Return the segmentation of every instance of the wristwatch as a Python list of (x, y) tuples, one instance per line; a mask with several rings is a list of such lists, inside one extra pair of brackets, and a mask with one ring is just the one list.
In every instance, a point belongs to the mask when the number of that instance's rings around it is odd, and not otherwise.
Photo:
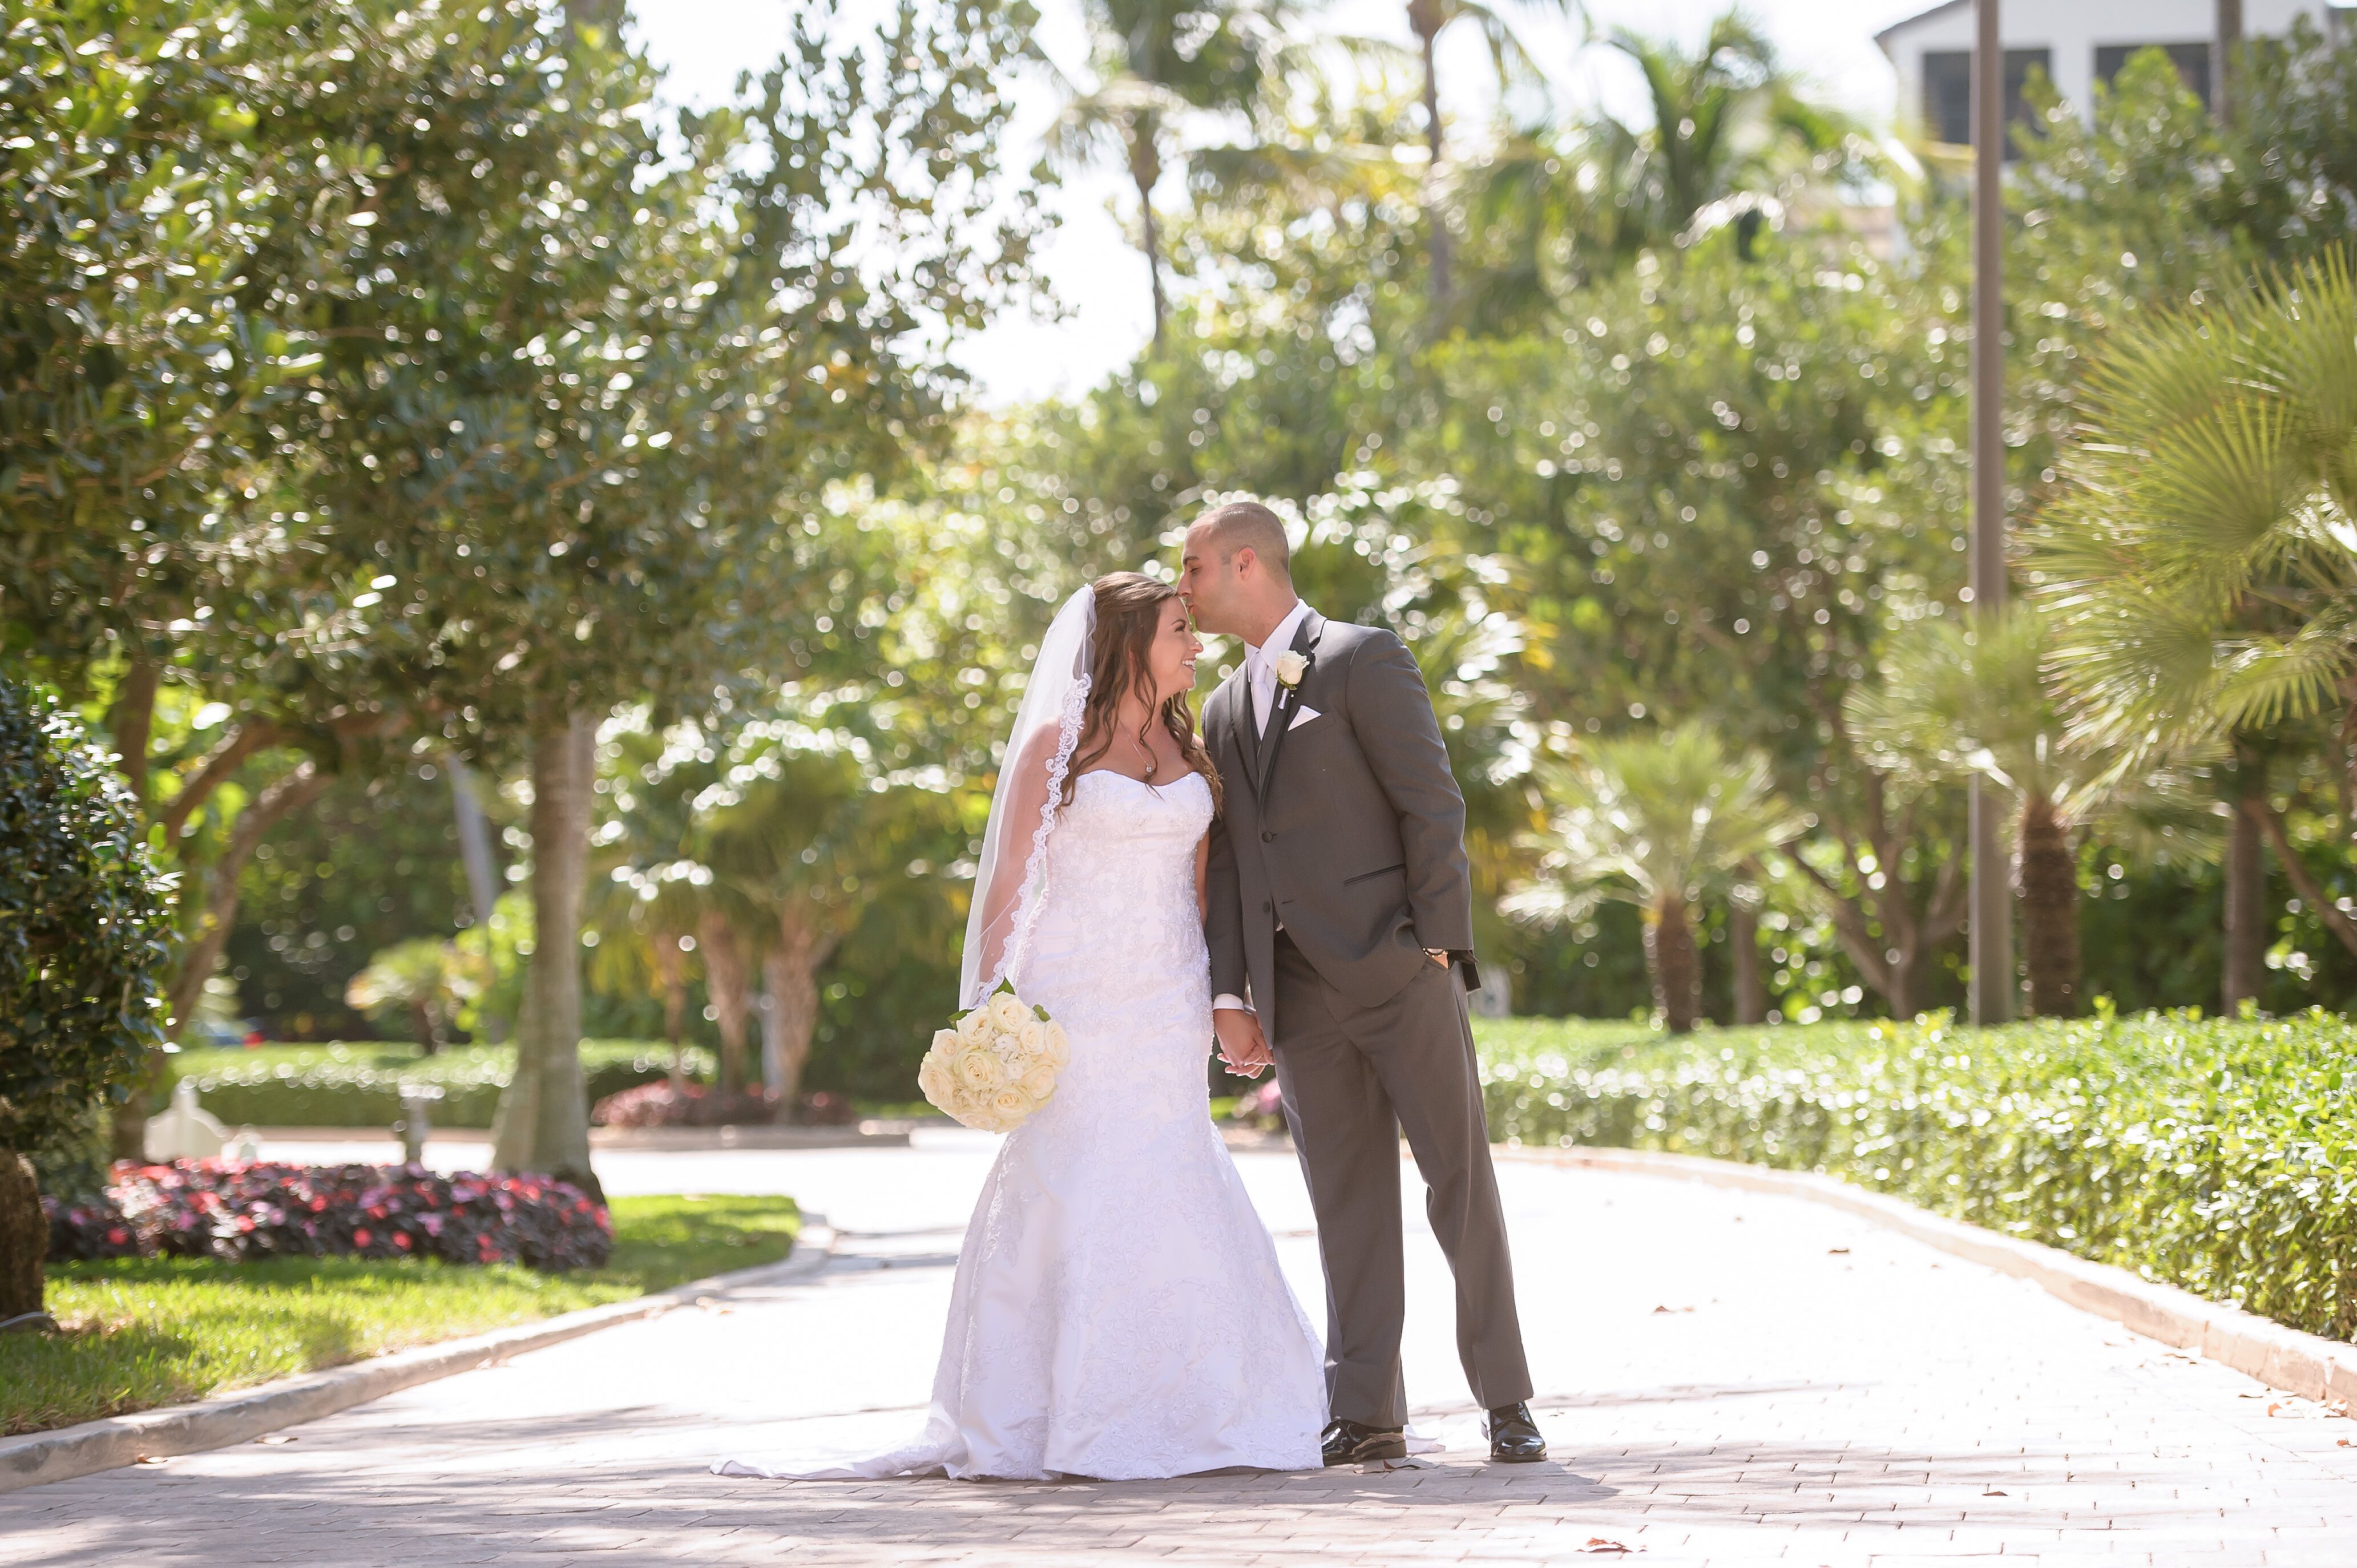
[(1424, 953), (1437, 964), (1444, 968), (1448, 967), (1449, 961), (1448, 950), (1439, 949), (1426, 949)]

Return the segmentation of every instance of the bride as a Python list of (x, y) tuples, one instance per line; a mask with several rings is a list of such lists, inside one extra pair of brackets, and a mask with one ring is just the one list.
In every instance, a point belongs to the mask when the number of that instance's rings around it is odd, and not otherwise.
[(1200, 648), (1178, 590), (1138, 573), (1114, 573), (1071, 596), (1050, 627), (1008, 743), (984, 843), (964, 950), (960, 1004), (971, 1008), (1004, 977), (1065, 1026), (1072, 1053), (1052, 1098), (1003, 1144), (965, 1231), (926, 1428), (912, 1444), (880, 1455), (816, 1464), (722, 1462), (719, 1473), (799, 1478), (864, 1478), (942, 1472), (955, 1477), (1159, 1478), (1224, 1467), (1318, 1468), (1325, 1410), (1321, 1352), (1206, 1108), (1212, 1003), (1203, 923), (1208, 833), (1222, 787), (1195, 733), (1188, 700)]

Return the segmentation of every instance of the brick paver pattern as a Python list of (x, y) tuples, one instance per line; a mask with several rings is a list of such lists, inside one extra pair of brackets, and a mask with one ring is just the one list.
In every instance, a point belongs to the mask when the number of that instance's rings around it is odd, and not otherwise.
[[(253, 1444), (0, 1496), (0, 1562), (10, 1564), (1034, 1563), (1160, 1559), (1216, 1564), (1641, 1562), (1661, 1564), (2107, 1563), (2357, 1567), (2357, 1424), (2065, 1307), (2035, 1290), (1814, 1205), (1660, 1178), (1501, 1164), (1549, 1462), (1489, 1466), (1452, 1352), (1447, 1273), (1426, 1231), (1412, 1238), (1408, 1376), (1419, 1423), (1448, 1446), (1405, 1467), (1292, 1475), (1224, 1474), (1157, 1483), (761, 1483), (707, 1475), (716, 1455), (884, 1444), (910, 1430), (925, 1402), (960, 1227), (991, 1149), (986, 1138), (947, 1132), (907, 1150), (602, 1155), (608, 1187), (622, 1191), (791, 1190), (845, 1230), (837, 1262), (808, 1285), (747, 1291), (414, 1390)], [(1320, 1300), (1307, 1203), (1289, 1155), (1239, 1156), (1303, 1299)]]

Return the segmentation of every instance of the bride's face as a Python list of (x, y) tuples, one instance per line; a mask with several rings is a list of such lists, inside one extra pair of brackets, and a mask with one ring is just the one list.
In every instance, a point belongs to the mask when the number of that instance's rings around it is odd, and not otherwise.
[(1147, 670), (1154, 687), (1154, 700), (1157, 704), (1190, 690), (1195, 682), (1197, 660), (1204, 645), (1194, 632), (1185, 601), (1175, 596), (1157, 607), (1158, 619), (1156, 635), (1147, 650)]

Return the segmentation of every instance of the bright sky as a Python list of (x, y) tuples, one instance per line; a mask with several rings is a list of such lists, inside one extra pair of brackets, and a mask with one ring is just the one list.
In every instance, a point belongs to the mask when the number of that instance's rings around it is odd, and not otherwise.
[[(1133, 199), (1125, 177), (1107, 170), (1068, 179), (1051, 199), (1061, 225), (1044, 253), (1044, 270), (1064, 316), (1054, 322), (1014, 315), (969, 339), (957, 354), (987, 402), (1002, 404), (1084, 390), (1132, 358), (1150, 334), (1151, 316), (1146, 264), (1129, 237)], [(1932, 0), (1749, 0), (1744, 7), (1773, 39), (1789, 63), (1815, 81), (1828, 99), (1877, 124), (1887, 123), (1896, 91), (1891, 70), (1871, 40), (1876, 30), (1928, 7)], [(655, 0), (633, 5), (635, 29), (667, 73), (673, 97), (696, 105), (726, 99), (739, 71), (774, 58), (796, 0)], [(1578, 50), (1578, 28), (1556, 11), (1500, 0), (1535, 57), (1573, 102), (1601, 102), (1631, 121), (1646, 118), (1634, 70), (1605, 50)], [(1474, 30), (1462, 28), (1443, 37), (1441, 72), (1444, 116), (1485, 120), (1494, 99), (1485, 51)], [(1726, 0), (1588, 0), (1596, 22), (1698, 40)], [(1035, 0), (1042, 13), (1041, 48), (1066, 73), (1083, 77), (1087, 51), (1080, 0)], [(1017, 83), (1017, 123), (1006, 162), (1015, 169), (1029, 166), (1058, 102), (1053, 86), (1039, 75)], [(1325, 13), (1327, 30), (1408, 40), (1404, 0), (1334, 0)], [(842, 26), (872, 26), (875, 0), (849, 0)], [(1176, 174), (1167, 177), (1157, 202), (1175, 200)]]

